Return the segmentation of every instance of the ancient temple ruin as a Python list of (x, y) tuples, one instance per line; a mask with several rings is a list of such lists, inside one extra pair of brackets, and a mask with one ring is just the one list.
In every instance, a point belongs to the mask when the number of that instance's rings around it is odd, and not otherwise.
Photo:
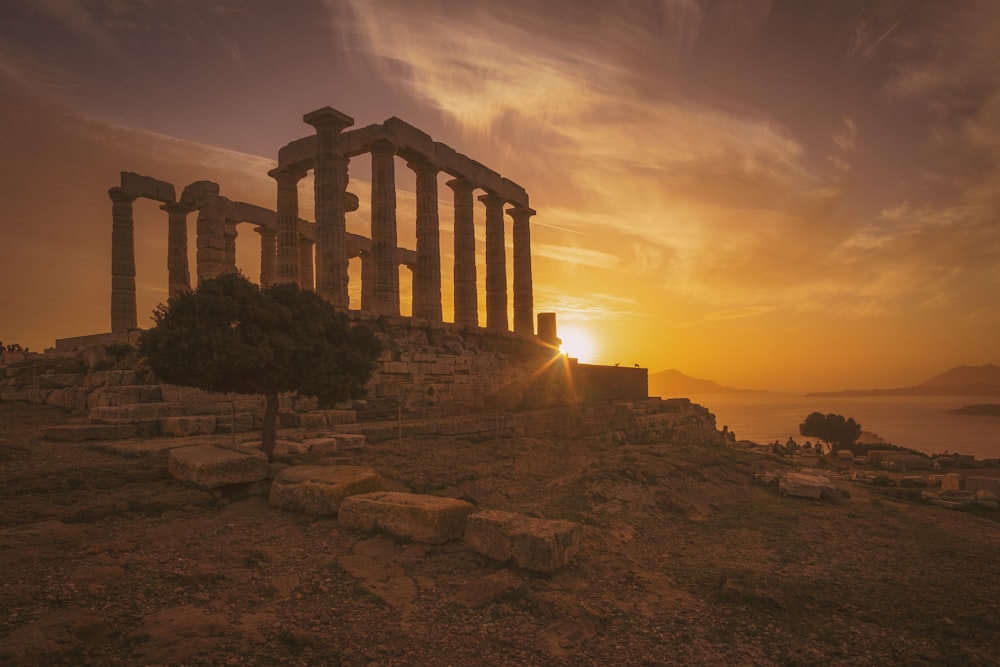
[[(261, 285), (290, 281), (317, 292), (337, 308), (348, 309), (348, 260), (355, 257), (361, 260), (361, 312), (398, 317), (400, 313), (399, 265), (413, 271), (412, 317), (432, 323), (443, 322), (438, 199), (438, 173), (447, 172), (454, 203), (454, 324), (469, 327), (479, 327), (474, 217), (475, 199), (485, 206), (485, 242), (486, 330), (494, 332), (509, 332), (505, 215), (513, 220), (513, 333), (524, 336), (534, 335), (530, 234), (531, 207), (524, 188), (394, 116), (384, 122), (353, 130), (354, 119), (328, 106), (305, 115), (303, 120), (316, 131), (279, 149), (277, 167), (269, 172), (277, 186), (275, 210), (225, 198), (215, 183), (201, 180), (184, 188), (178, 199), (173, 184), (124, 171), (119, 185), (108, 190), (112, 201), (112, 259), (111, 332), (125, 332), (137, 328), (134, 238), (132, 204), (140, 196), (160, 202), (168, 220), (167, 276), (170, 294), (192, 287), (188, 259), (187, 215), (197, 211), (196, 277), (199, 281), (236, 269), (236, 225), (249, 222), (261, 240)], [(416, 177), (416, 250), (398, 248), (396, 222), (395, 155), (403, 158)], [(357, 196), (348, 191), (350, 159), (363, 154), (371, 157), (371, 203), (370, 238), (346, 232), (346, 214), (360, 208)], [(314, 176), (315, 222), (301, 219), (298, 214), (298, 185), (311, 169)]]

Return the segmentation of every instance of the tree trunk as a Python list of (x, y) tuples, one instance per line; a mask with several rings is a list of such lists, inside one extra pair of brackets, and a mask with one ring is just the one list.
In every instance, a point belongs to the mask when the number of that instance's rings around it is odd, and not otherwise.
[(266, 455), (269, 462), (272, 460), (276, 440), (277, 420), (279, 408), (278, 394), (275, 392), (265, 393), (265, 408), (262, 429), (262, 449)]

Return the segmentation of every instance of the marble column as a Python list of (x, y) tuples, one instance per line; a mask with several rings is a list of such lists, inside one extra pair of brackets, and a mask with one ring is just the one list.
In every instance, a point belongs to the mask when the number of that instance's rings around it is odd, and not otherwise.
[(160, 208), (168, 213), (168, 241), (167, 260), (169, 296), (174, 296), (191, 288), (188, 255), (187, 230), (187, 215), (190, 211), (189, 207), (176, 202), (163, 204)]
[(111, 276), (112, 280), (111, 299), (111, 332), (123, 332), (137, 328), (136, 286), (135, 277), (134, 225), (132, 203), (138, 197), (118, 186), (107, 191), (112, 202)]
[(225, 229), (225, 208), (220, 198), (216, 197), (204, 203), (198, 210), (196, 268), (199, 282), (217, 277), (225, 271), (226, 248)]
[(276, 230), (261, 226), (253, 229), (261, 236), (260, 282), (261, 286), (265, 287), (270, 285), (274, 282), (276, 270), (277, 256), (277, 234)]
[(361, 250), (359, 254), (361, 265), (361, 302), (360, 309), (364, 312), (371, 312), (373, 305), (373, 288), (374, 282), (373, 271), (374, 267), (373, 256), (370, 250)]
[(277, 244), (276, 256), (277, 267), (274, 282), (297, 282), (299, 278), (298, 217), (298, 182), (305, 176), (304, 172), (284, 167), (271, 170), (268, 174), (277, 181), (277, 203), (276, 210)]
[(236, 260), (236, 242), (238, 234), (237, 227), (237, 221), (227, 219), (224, 222), (224, 238), (225, 242), (223, 271), (229, 273), (236, 273), (238, 270)]
[(425, 160), (407, 162), (407, 166), (416, 173), (416, 250), (417, 260), (413, 277), (413, 301), (412, 316), (434, 322), (442, 322), (441, 287), (440, 237), (438, 203), (437, 175), (439, 167)]
[(354, 124), (353, 118), (329, 107), (324, 107), (303, 116), (303, 121), (315, 127), (317, 135), (317, 149), (314, 171), (315, 211), (316, 291), (334, 306), (345, 310), (349, 307), (347, 242), (345, 200), (348, 177), (347, 169), (348, 160), (341, 152), (341, 130)]
[(516, 206), (506, 210), (513, 220), (513, 329), (515, 333), (531, 336), (534, 332), (533, 295), (530, 236), (530, 217), (537, 213), (533, 209), (523, 206)]
[(454, 264), (453, 277), (454, 299), (454, 322), (459, 325), (478, 327), (478, 302), (475, 247), (473, 184), (463, 178), (456, 178), (445, 183), (454, 191)]
[(487, 329), (498, 331), (509, 331), (507, 307), (507, 287), (504, 230), (504, 198), (494, 193), (488, 193), (477, 198), (486, 205), (486, 291)]
[(379, 314), (396, 315), (400, 314), (399, 275), (397, 257), (396, 198), (394, 172), (395, 146), (387, 140), (380, 140), (371, 145), (372, 177), (371, 225), (371, 250), (374, 261), (371, 311)]
[(300, 235), (299, 242), (300, 259), (299, 262), (299, 284), (302, 289), (308, 291), (313, 291), (314, 287), (314, 261), (313, 252), (315, 244), (313, 240)]

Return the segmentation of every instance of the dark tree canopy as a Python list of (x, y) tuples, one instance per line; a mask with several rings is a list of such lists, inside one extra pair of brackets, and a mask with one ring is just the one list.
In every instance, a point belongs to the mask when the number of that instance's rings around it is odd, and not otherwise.
[(277, 397), (280, 392), (296, 391), (316, 397), (324, 405), (360, 396), (374, 368), (381, 345), (371, 330), (362, 324), (353, 324), (319, 296), (288, 283), (261, 288), (236, 273), (229, 273), (201, 282), (197, 289), (171, 297), (168, 304), (158, 306), (153, 315), (155, 326), (143, 333), (138, 346), (154, 374), (165, 382), (214, 391), (264, 395), (267, 400), (264, 423), (264, 450), (271, 455), (276, 427)]
[(836, 450), (853, 445), (861, 435), (861, 426), (852, 418), (845, 419), (842, 415), (830, 413), (825, 415), (819, 412), (812, 412), (799, 427), (800, 435), (816, 437), (832, 445), (832, 449)]

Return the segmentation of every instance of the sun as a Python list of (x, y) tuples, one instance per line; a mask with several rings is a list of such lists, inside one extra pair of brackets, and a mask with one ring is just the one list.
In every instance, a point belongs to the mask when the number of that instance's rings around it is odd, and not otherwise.
[(589, 363), (593, 362), (597, 349), (596, 343), (593, 337), (586, 330), (576, 327), (571, 326), (567, 327), (561, 327), (557, 333), (562, 342), (560, 347), (560, 351), (572, 358), (578, 359), (582, 363)]

